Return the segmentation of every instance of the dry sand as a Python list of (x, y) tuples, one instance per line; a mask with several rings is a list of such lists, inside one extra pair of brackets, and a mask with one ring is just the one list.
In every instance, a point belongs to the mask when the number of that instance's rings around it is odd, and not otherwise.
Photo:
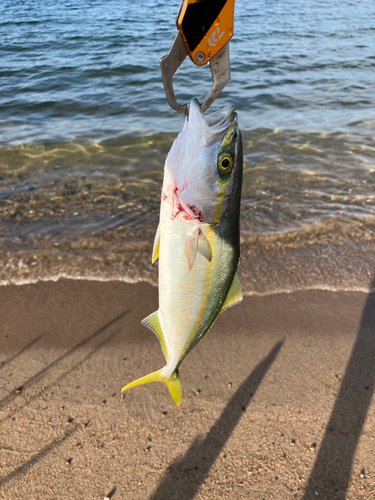
[(338, 293), (314, 291), (245, 298), (243, 303), (222, 315), (208, 334), (187, 357), (181, 367), (183, 398), (181, 406), (176, 408), (163, 384), (151, 384), (130, 390), (121, 398), (121, 388), (128, 382), (163, 366), (163, 357), (157, 338), (139, 323), (147, 315), (157, 309), (157, 290), (145, 284), (62, 281), (32, 285), (0, 287), (1, 334), (0, 339), (0, 499), (103, 499), (107, 494), (114, 500), (219, 499), (375, 499), (375, 404), (372, 400), (375, 377), (375, 296), (358, 293)]

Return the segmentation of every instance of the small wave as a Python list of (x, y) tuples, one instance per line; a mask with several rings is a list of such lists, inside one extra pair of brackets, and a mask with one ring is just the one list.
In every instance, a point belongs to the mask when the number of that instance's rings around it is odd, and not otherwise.
[(143, 282), (147, 283), (153, 286), (157, 286), (156, 282), (150, 279), (133, 278), (127, 277), (108, 278), (88, 275), (88, 276), (73, 275), (65, 272), (61, 272), (57, 274), (47, 277), (21, 278), (17, 279), (17, 278), (6, 280), (0, 280), (0, 286), (7, 286), (14, 285), (19, 286), (35, 284), (41, 282), (56, 282), (62, 279), (82, 281), (109, 282), (123, 282), (127, 283), (132, 284)]
[[(297, 291), (313, 289), (336, 291), (359, 291), (367, 293), (375, 287), (375, 255), (372, 241), (358, 241), (347, 237), (338, 243), (333, 241), (308, 242), (304, 241), (281, 245), (281, 241), (273, 240), (270, 244), (266, 239), (241, 245), (241, 258), (239, 268), (240, 278), (245, 295), (267, 295), (275, 293), (289, 293)], [(156, 286), (158, 281), (157, 274), (157, 265), (152, 265), (150, 257), (152, 246), (153, 233), (150, 233), (146, 241), (129, 241), (125, 231), (123, 240), (117, 238), (116, 230), (110, 239), (106, 231), (102, 236), (91, 241), (74, 240), (68, 245), (66, 241), (60, 245), (44, 246), (38, 249), (38, 244), (32, 249), (23, 248), (21, 241), (17, 249), (13, 241), (13, 251), (6, 254), (0, 251), (0, 285), (4, 286), (14, 284), (21, 285), (63, 279), (73, 279), (96, 281), (117, 281), (131, 283), (146, 282)]]
[(282, 294), (289, 294), (308, 291), (312, 290), (323, 291), (328, 291), (334, 293), (340, 293), (344, 292), (353, 293), (361, 293), (370, 294), (375, 293), (375, 287), (369, 288), (365, 286), (361, 287), (352, 286), (350, 287), (335, 287), (327, 285), (315, 285), (313, 286), (296, 287), (291, 289), (277, 289), (264, 292), (260, 292), (252, 291), (243, 293), (246, 296), (268, 296)]
[[(146, 283), (154, 287), (158, 287), (158, 283), (151, 279), (123, 277), (109, 278), (94, 276), (85, 276), (73, 275), (63, 272), (49, 277), (39, 278), (33, 278), (25, 279), (25, 278), (10, 280), (0, 280), (0, 286), (22, 286), (36, 284), (40, 282), (56, 282), (60, 280), (85, 281), (108, 283), (109, 282), (117, 282), (131, 284)], [(291, 294), (301, 292), (305, 292), (313, 290), (320, 291), (326, 291), (334, 293), (358, 293), (371, 294), (375, 293), (375, 287), (359, 286), (343, 286), (339, 287), (322, 284), (321, 285), (301, 286), (295, 286), (292, 288), (282, 288), (261, 292), (250, 290), (244, 291), (244, 296), (256, 296), (263, 297), (284, 294)]]

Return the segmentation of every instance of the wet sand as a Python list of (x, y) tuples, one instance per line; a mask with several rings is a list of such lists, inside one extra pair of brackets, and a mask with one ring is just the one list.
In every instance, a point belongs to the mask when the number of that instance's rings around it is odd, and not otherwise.
[(121, 394), (122, 385), (163, 366), (163, 356), (157, 338), (139, 322), (157, 308), (157, 290), (149, 285), (62, 280), (32, 285), (0, 287), (0, 497), (20, 499), (102, 499), (107, 495), (115, 500), (218, 499), (371, 499), (375, 498), (375, 404), (373, 397), (375, 382), (375, 296), (359, 293), (317, 291), (246, 297), (242, 304), (227, 311), (184, 361), (181, 367), (183, 398), (181, 406), (176, 408), (163, 384), (149, 384)]

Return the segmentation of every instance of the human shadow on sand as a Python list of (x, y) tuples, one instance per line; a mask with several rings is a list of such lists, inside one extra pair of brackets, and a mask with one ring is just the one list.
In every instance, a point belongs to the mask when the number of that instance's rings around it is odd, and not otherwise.
[(61, 436), (56, 438), (50, 443), (44, 447), (38, 452), (31, 457), (31, 458), (24, 462), (3, 478), (0, 479), (0, 487), (2, 487), (16, 478), (25, 475), (30, 469), (51, 452), (60, 446), (62, 443), (76, 432), (78, 428), (78, 425), (73, 425), (70, 429), (66, 430)]
[[(351, 476), (354, 457), (372, 398), (375, 384), (375, 294), (368, 294), (358, 333), (345, 374), (342, 380), (340, 390), (333, 409), (312, 471), (302, 500), (309, 500), (319, 498), (341, 500), (346, 498), (349, 482)], [(372, 290), (375, 286), (375, 278), (372, 284)]]
[(171, 464), (157, 489), (149, 500), (181, 499), (192, 500), (203, 483), (217, 457), (231, 435), (267, 372), (275, 360), (284, 342), (278, 342), (273, 348), (266, 358), (261, 361), (250, 375), (241, 385), (230, 400), (221, 415), (203, 441), (196, 440), (183, 457), (176, 460)]
[(0, 363), (0, 370), (4, 368), (9, 364), (26, 352), (30, 349), (42, 338), (43, 338), (44, 334), (41, 334), (28, 343), (28, 344), (15, 354), (9, 358), (5, 360)]
[[(14, 399), (18, 397), (18, 394), (23, 392), (23, 391), (39, 381), (53, 368), (67, 358), (71, 356), (79, 349), (87, 345), (92, 340), (104, 332), (110, 327), (125, 317), (129, 313), (128, 309), (113, 319), (105, 325), (72, 347), (67, 351), (27, 380), (18, 388), (18, 391), (13, 391), (0, 400), (0, 410), (11, 403)], [(101, 346), (100, 344), (92, 353), (96, 352)], [(70, 368), (64, 375), (65, 377), (70, 372)]]

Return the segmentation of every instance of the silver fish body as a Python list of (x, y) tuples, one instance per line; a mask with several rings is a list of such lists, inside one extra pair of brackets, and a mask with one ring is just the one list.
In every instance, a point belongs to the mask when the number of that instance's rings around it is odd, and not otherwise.
[(242, 292), (237, 272), (240, 248), (239, 237), (239, 223), (243, 162), (241, 134), (238, 125), (237, 116), (232, 107), (227, 107), (222, 111), (205, 116), (195, 98), (191, 103), (189, 115), (166, 160), (161, 200), (160, 219), (153, 250), (153, 262), (159, 257), (159, 309), (141, 322), (155, 332), (159, 339), (167, 362), (166, 366), (160, 370), (128, 384), (123, 390), (152, 381), (161, 381), (165, 382), (176, 404), (181, 404), (181, 389), (178, 368), (187, 354), (210, 328), (219, 314), (242, 300)]

